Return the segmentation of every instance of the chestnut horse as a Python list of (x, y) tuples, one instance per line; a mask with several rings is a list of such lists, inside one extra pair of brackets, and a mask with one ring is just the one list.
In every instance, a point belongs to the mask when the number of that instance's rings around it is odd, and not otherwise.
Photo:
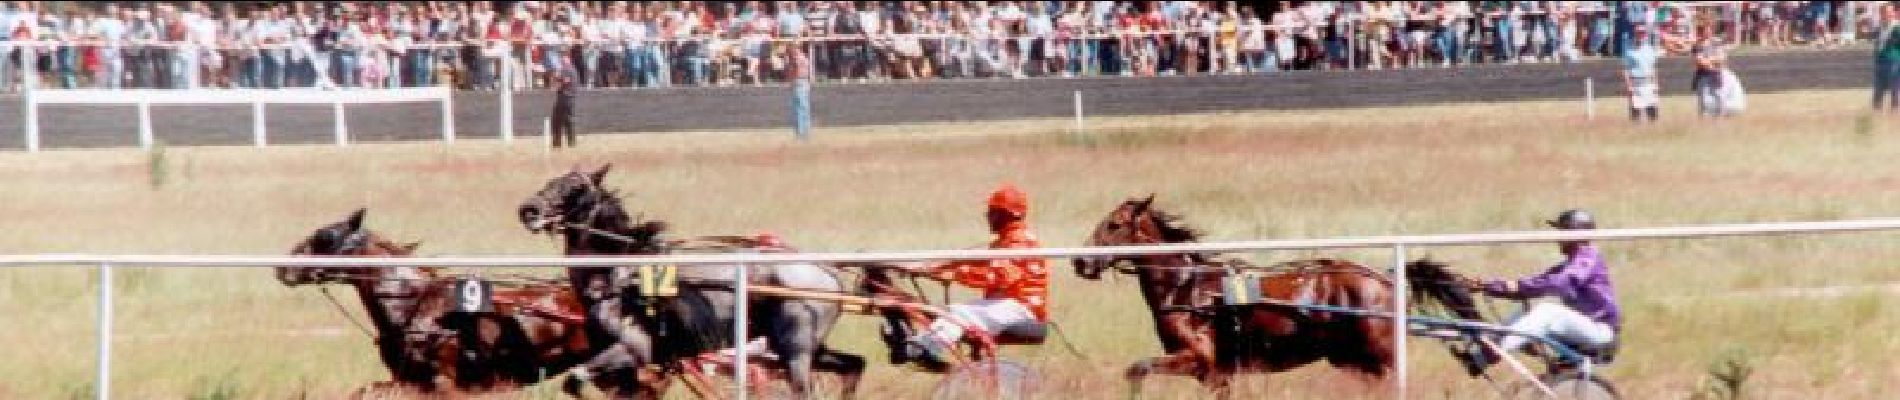
[[(368, 315), (381, 360), (393, 376), (393, 382), (378, 385), (430, 393), (488, 392), (525, 386), (586, 360), (590, 346), (581, 330), (581, 307), (570, 291), (558, 285), (530, 285), (523, 287), (497, 287), (490, 296), (498, 312), (484, 313), (457, 313), (449, 294), (454, 281), (433, 267), (279, 267), (275, 270), (278, 281), (288, 286), (340, 283), (353, 286)], [(345, 220), (319, 228), (295, 247), (290, 254), (304, 256), (409, 257), (418, 244), (396, 244), (362, 228), (365, 211), (359, 209)]]
[[(1327, 259), (1293, 261), (1269, 267), (1260, 276), (1237, 274), (1258, 268), (1235, 261), (1212, 261), (1202, 254), (1082, 257), (1073, 260), (1076, 274), (1095, 281), (1108, 268), (1136, 275), (1166, 355), (1136, 362), (1125, 373), (1137, 395), (1143, 378), (1154, 373), (1195, 377), (1220, 396), (1226, 397), (1232, 375), (1241, 372), (1280, 372), (1324, 359), (1338, 368), (1362, 374), (1366, 378), (1381, 378), (1393, 368), (1393, 326), (1391, 320), (1296, 308), (1284, 303), (1315, 304), (1373, 310), (1392, 310), (1392, 286), (1375, 271), (1347, 261)], [(1147, 245), (1198, 241), (1199, 233), (1180, 224), (1176, 218), (1153, 207), (1153, 196), (1125, 201), (1097, 226), (1086, 245), (1092, 246)], [(1235, 276), (1258, 288), (1260, 296), (1273, 304), (1225, 305), (1222, 298), (1224, 280)]]

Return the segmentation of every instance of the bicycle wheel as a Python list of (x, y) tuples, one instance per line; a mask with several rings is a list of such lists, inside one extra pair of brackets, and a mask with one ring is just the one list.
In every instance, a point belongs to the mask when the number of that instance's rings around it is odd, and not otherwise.
[[(1539, 378), (1553, 391), (1559, 400), (1621, 400), (1620, 394), (1610, 382), (1599, 375), (1587, 375), (1574, 371), (1567, 371), (1562, 373), (1544, 375)], [(1546, 399), (1547, 397), (1532, 382), (1518, 382), (1510, 387), (1506, 394), (1506, 399)]]
[(1031, 398), (1039, 381), (1040, 377), (1023, 364), (1003, 359), (964, 363), (945, 374), (944, 378), (935, 389), (932, 398), (941, 400), (954, 399), (978, 399), (1011, 400)]

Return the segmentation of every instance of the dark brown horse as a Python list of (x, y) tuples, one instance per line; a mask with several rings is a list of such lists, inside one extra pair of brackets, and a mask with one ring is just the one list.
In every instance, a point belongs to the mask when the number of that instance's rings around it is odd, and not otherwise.
[[(590, 345), (582, 331), (580, 304), (571, 292), (560, 285), (534, 284), (522, 286), (496, 284), (491, 297), (496, 310), (489, 313), (456, 313), (450, 291), (454, 281), (433, 267), (277, 267), (276, 278), (287, 286), (339, 283), (353, 286), (367, 313), (381, 359), (394, 378), (392, 383), (377, 386), (447, 395), (505, 390), (530, 384), (586, 360)], [(410, 257), (417, 244), (395, 244), (363, 228), (364, 210), (358, 210), (345, 220), (324, 226), (296, 245), (290, 254), (303, 256)]]
[[(1376, 272), (1345, 260), (1319, 259), (1289, 262), (1263, 269), (1235, 261), (1215, 261), (1202, 254), (1077, 258), (1074, 262), (1077, 275), (1096, 280), (1109, 268), (1136, 275), (1166, 355), (1139, 361), (1125, 373), (1138, 394), (1141, 380), (1152, 373), (1192, 376), (1224, 397), (1233, 374), (1241, 372), (1277, 372), (1324, 360), (1337, 367), (1374, 378), (1383, 377), (1393, 367), (1392, 321), (1290, 307), (1284, 303), (1313, 304), (1390, 311), (1393, 303), (1391, 285)], [(1126, 200), (1098, 225), (1086, 244), (1093, 246), (1147, 245), (1198, 241), (1198, 233), (1180, 224), (1175, 217), (1154, 208), (1152, 194), (1146, 198)], [(1243, 283), (1256, 286), (1269, 304), (1223, 305), (1223, 280), (1249, 270), (1263, 273)]]

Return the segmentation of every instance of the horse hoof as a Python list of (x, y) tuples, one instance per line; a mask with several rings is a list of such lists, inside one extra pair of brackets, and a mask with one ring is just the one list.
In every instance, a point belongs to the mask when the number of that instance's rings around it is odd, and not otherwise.
[(1153, 367), (1148, 362), (1141, 362), (1130, 366), (1125, 372), (1124, 379), (1130, 381), (1140, 381), (1152, 372)]

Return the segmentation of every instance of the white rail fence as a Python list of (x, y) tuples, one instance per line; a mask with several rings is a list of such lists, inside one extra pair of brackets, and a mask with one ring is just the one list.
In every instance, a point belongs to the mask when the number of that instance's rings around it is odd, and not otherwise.
[[(1146, 246), (988, 250), (944, 250), (874, 253), (702, 254), (641, 257), (594, 257), (318, 258), (270, 256), (108, 255), (55, 254), (45, 255), (0, 255), (0, 267), (71, 265), (96, 266), (100, 274), (96, 394), (99, 399), (111, 398), (112, 269), (125, 266), (158, 267), (400, 266), (487, 267), (556, 267), (650, 265), (655, 264), (691, 266), (747, 264), (928, 261), (971, 259), (1046, 258), (1183, 253), (1372, 248), (1391, 248), (1398, 320), (1395, 325), (1396, 361), (1395, 397), (1407, 398), (1407, 323), (1404, 318), (1409, 296), (1404, 270), (1408, 248), (1560, 242), (1574, 240), (1621, 240), (1676, 239), (1741, 236), (1837, 233), (1900, 230), (1900, 218), (1855, 220), (1715, 225), (1578, 231), (1526, 231), (1464, 234), (1195, 243)], [(736, 366), (746, 364), (744, 340), (734, 340), (740, 348), (734, 354)], [(733, 327), (735, 337), (747, 336), (748, 323), (743, 319)], [(745, 374), (734, 374), (740, 397), (744, 398)], [(739, 268), (742, 283), (746, 269)], [(745, 292), (744, 284), (735, 289)]]
[(187, 90), (165, 89), (42, 89), (30, 88), (22, 93), (24, 114), (23, 125), (24, 142), (29, 153), (40, 150), (39, 106), (48, 104), (135, 105), (137, 114), (137, 137), (141, 148), (150, 149), (156, 141), (152, 125), (151, 106), (159, 105), (251, 104), (253, 146), (265, 147), (268, 143), (266, 104), (326, 104), (332, 106), (334, 139), (337, 146), (347, 146), (349, 137), (345, 105), (408, 102), (439, 102), (441, 113), (440, 131), (444, 142), (453, 142), (455, 138), (453, 92), (448, 86), (433, 87), (367, 89), (325, 89), (303, 88), (269, 89), (209, 89)]

